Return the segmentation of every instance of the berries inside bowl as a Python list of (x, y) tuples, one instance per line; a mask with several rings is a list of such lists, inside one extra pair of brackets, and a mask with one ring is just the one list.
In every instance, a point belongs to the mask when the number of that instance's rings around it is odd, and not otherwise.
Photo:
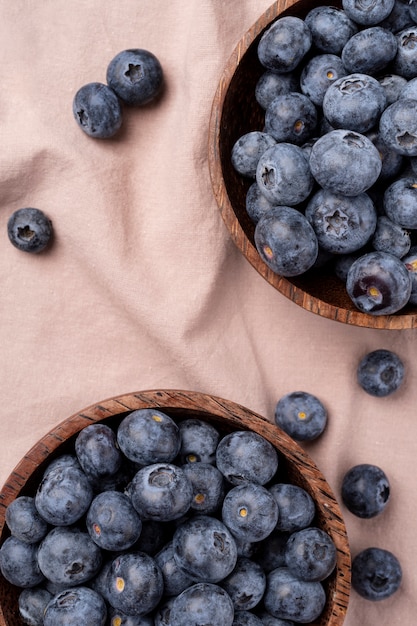
[(376, 14), (374, 4), (343, 1), (314, 3), (308, 0), (276, 1), (243, 36), (230, 57), (219, 82), (213, 102), (209, 131), (209, 165), (214, 195), (231, 238), (252, 266), (278, 291), (306, 310), (344, 323), (373, 328), (396, 329), (417, 327), (413, 261), (417, 240), (413, 214), (417, 215), (416, 132), (417, 55), (411, 50), (414, 31), (417, 37), (417, 13), (401, 0), (379, 3)]
[[(275, 425), (242, 406), (217, 397), (187, 391), (157, 390), (123, 395), (95, 404), (66, 419), (39, 441), (19, 463), (0, 492), (0, 623), (9, 626), (24, 625), (23, 615), (42, 613), (40, 624), (56, 626), (69, 620), (105, 625), (109, 618), (155, 620), (170, 610), (173, 624), (183, 624), (185, 607), (198, 606), (211, 624), (211, 611), (222, 611), (221, 624), (231, 624), (237, 611), (246, 611), (253, 620), (265, 612), (277, 618), (320, 626), (338, 626), (344, 622), (350, 590), (350, 553), (345, 527), (339, 506), (319, 469), (299, 445)], [(283, 585), (297, 595), (297, 601), (279, 607), (280, 590)], [(297, 558), (303, 553), (303, 569)]]

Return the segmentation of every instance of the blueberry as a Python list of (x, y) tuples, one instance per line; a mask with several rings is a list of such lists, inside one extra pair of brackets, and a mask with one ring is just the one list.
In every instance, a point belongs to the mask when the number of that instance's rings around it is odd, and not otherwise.
[(297, 485), (288, 483), (275, 483), (268, 488), (278, 504), (279, 514), (278, 522), (276, 528), (281, 531), (292, 532), (308, 527), (313, 521), (315, 514), (315, 506), (314, 501), (310, 494), (303, 488)]
[(173, 544), (170, 540), (155, 556), (155, 561), (162, 572), (164, 587), (164, 596), (176, 596), (189, 586), (195, 582), (193, 578), (186, 574), (178, 565), (175, 559)]
[(107, 576), (107, 597), (110, 605), (130, 615), (146, 615), (155, 609), (162, 598), (163, 590), (163, 578), (162, 573), (154, 558), (142, 552), (128, 552), (118, 556), (113, 560)]
[(178, 453), (181, 445), (179, 430), (175, 421), (163, 412), (151, 409), (138, 409), (122, 419), (117, 431), (117, 441), (121, 450), (127, 458), (142, 465), (164, 462), (169, 463), (174, 460)]
[(377, 183), (381, 182), (385, 183), (399, 174), (404, 163), (404, 157), (395, 150), (388, 146), (383, 140), (380, 134), (377, 130), (373, 129), (365, 134), (370, 139), (377, 149), (381, 159), (382, 165), (380, 174), (378, 178)]
[(385, 190), (383, 197), (383, 205), (385, 213), (393, 222), (406, 229), (417, 229), (417, 176), (410, 177), (408, 176), (399, 178), (390, 184)]
[(417, 304), (417, 248), (413, 245), (407, 255), (406, 254), (402, 260), (409, 273), (412, 285), (409, 301), (412, 304)]
[(107, 612), (105, 601), (100, 595), (90, 588), (80, 586), (80, 587), (68, 589), (63, 591), (53, 598), (48, 604), (45, 611), (44, 620), (44, 626), (65, 626), (78, 623), (93, 624), (96, 626), (103, 626), (106, 624)]
[(181, 518), (190, 508), (193, 496), (192, 486), (181, 467), (167, 463), (158, 463), (145, 466), (136, 473), (131, 482), (130, 495), (133, 505), (142, 519), (161, 521), (170, 521)]
[(20, 250), (31, 253), (38, 253), (44, 250), (51, 241), (53, 233), (52, 222), (41, 209), (33, 208), (23, 208), (15, 210), (8, 219), (7, 228), (8, 236), (11, 243)]
[(247, 482), (254, 482), (263, 485), (270, 481), (275, 474), (278, 468), (278, 455), (276, 450), (270, 442), (260, 435), (252, 431), (244, 431), (236, 430), (224, 436), (219, 443), (216, 452), (216, 460), (217, 466), (229, 483), (236, 485)]
[(178, 595), (173, 602), (170, 613), (170, 626), (206, 626), (209, 624), (220, 624), (223, 626), (232, 626), (234, 617), (233, 603), (227, 593), (222, 588), (215, 584), (204, 582), (200, 582), (191, 586)]
[(98, 494), (92, 501), (86, 516), (86, 527), (89, 534), (93, 541), (100, 547), (106, 550), (117, 551), (125, 550), (131, 547), (139, 538), (141, 531), (142, 523), (138, 514), (132, 504), (130, 499), (125, 494), (115, 491), (109, 491)]
[(218, 583), (232, 572), (237, 562), (237, 549), (233, 536), (223, 522), (211, 516), (199, 515), (180, 524), (173, 534), (173, 541), (174, 557), (179, 567), (196, 581), (203, 582)]
[(369, 2), (358, 0), (342, 0), (342, 7), (348, 16), (357, 23), (363, 26), (377, 24), (388, 17), (394, 7), (395, 0), (382, 0)]
[(287, 620), (283, 620), (279, 618), (275, 617), (271, 615), (266, 611), (262, 611), (259, 615), (260, 618), (262, 622), (263, 626), (294, 626), (294, 622)]
[(408, 1), (398, 0), (395, 4), (390, 14), (377, 25), (387, 29), (396, 34), (410, 26), (413, 26), (414, 22), (411, 16), (411, 6)]
[(386, 216), (382, 215), (378, 217), (376, 228), (371, 242), (374, 249), (392, 254), (400, 258), (404, 257), (409, 252), (411, 245), (410, 233), (405, 229), (391, 220)]
[(213, 514), (220, 508), (224, 495), (224, 478), (221, 472), (215, 466), (208, 463), (195, 462), (186, 464), (182, 468), (185, 475), (192, 487), (192, 498), (190, 507), (193, 511), (204, 514)]
[(316, 128), (318, 120), (317, 110), (311, 99), (306, 95), (296, 92), (290, 92), (292, 93), (280, 95), (273, 99), (265, 111), (265, 131), (278, 142), (288, 142), (299, 146), (306, 142), (313, 134)]
[(397, 74), (388, 73), (377, 77), (378, 81), (383, 88), (385, 93), (387, 106), (398, 100), (402, 92), (408, 81), (403, 77)]
[(337, 552), (336, 547), (332, 539), (326, 532), (319, 528), (313, 527), (308, 527), (291, 534), (286, 545), (285, 556), (286, 565), (291, 572), (296, 576), (305, 581), (323, 581), (332, 573), (336, 565), (337, 557)]
[(69, 465), (62, 467), (58, 466), (48, 470), (39, 485), (36, 492), (35, 499), (35, 504), (38, 511), (45, 521), (56, 526), (68, 526), (79, 520), (86, 512), (91, 502), (93, 495), (92, 487), (83, 471), (76, 466)]
[(264, 599), (264, 604), (265, 608), (272, 616), (297, 622), (306, 623), (316, 620), (321, 614), (324, 608), (326, 600), (326, 594), (321, 582), (302, 581), (285, 567), (281, 567), (274, 570), (267, 575), (267, 584)]
[(310, 441), (320, 436), (323, 432), (327, 423), (327, 411), (322, 403), (317, 397), (310, 393), (302, 391), (296, 391), (284, 395), (278, 401), (275, 408), (275, 421), (277, 425), (294, 439), (300, 441)]
[(222, 510), (222, 520), (234, 536), (249, 542), (257, 542), (266, 538), (274, 529), (278, 521), (279, 511), (277, 503), (274, 497), (264, 486), (254, 483), (249, 482), (234, 487), (227, 493), (223, 501)]
[(239, 557), (233, 570), (220, 584), (226, 591), (232, 600), (235, 611), (250, 610), (257, 606), (261, 602), (266, 586), (266, 576), (264, 570), (256, 561), (243, 557)]
[(314, 182), (310, 171), (309, 164), (301, 147), (287, 142), (280, 142), (265, 151), (259, 158), (256, 175), (256, 179), (261, 191), (272, 204), (294, 206), (304, 201), (309, 195), (312, 190)]
[(316, 233), (305, 215), (293, 207), (287, 206), (277, 206), (264, 214), (259, 220), (255, 228), (255, 246), (261, 258), (273, 272), (286, 277), (298, 276), (312, 268), (318, 257), (319, 246)]
[(220, 437), (218, 430), (211, 424), (200, 419), (194, 418), (189, 418), (178, 423), (181, 440), (179, 454), (181, 464), (199, 462), (215, 464), (216, 450)]
[(260, 63), (266, 68), (281, 73), (291, 72), (296, 69), (299, 64), (311, 47), (312, 41), (311, 31), (301, 18), (290, 16), (285, 16), (279, 18), (268, 27), (261, 37), (258, 45), (257, 52)]
[(404, 365), (402, 361), (397, 354), (389, 350), (383, 349), (378, 349), (368, 353), (361, 359), (357, 369), (357, 380), (361, 387), (368, 393), (376, 397), (384, 397), (389, 395), (398, 389), (403, 382), (405, 370)]
[(397, 591), (401, 584), (402, 578), (402, 571), (400, 563), (395, 555), (389, 551), (380, 548), (371, 547), (364, 550), (355, 556), (352, 562), (352, 586), (355, 591), (367, 600), (376, 601), (385, 599), (391, 596)]
[(231, 159), (234, 169), (240, 174), (249, 178), (255, 178), (258, 162), (260, 157), (266, 149), (275, 145), (276, 140), (266, 128), (267, 132), (253, 131), (247, 133), (239, 137), (232, 147)]
[(383, 470), (377, 466), (370, 464), (360, 464), (354, 466), (349, 470), (345, 474), (342, 481), (341, 493), (343, 502), (350, 512), (359, 517), (365, 519), (370, 519), (380, 514), (385, 508), (389, 500), (390, 494), (390, 487), (388, 479)]
[(266, 70), (260, 77), (255, 87), (255, 98), (259, 105), (265, 110), (267, 109), (269, 105), (275, 97), (292, 92), (300, 92), (300, 87), (299, 80), (295, 72), (280, 74), (270, 70)]
[(79, 462), (87, 477), (95, 481), (115, 475), (121, 467), (123, 458), (120, 450), (117, 444), (116, 436), (113, 430), (105, 424), (96, 423), (83, 428), (78, 435), (75, 441), (75, 451)]
[(93, 82), (83, 85), (76, 93), (73, 100), (73, 115), (79, 127), (88, 135), (95, 138), (109, 138), (115, 135), (121, 127), (122, 123), (122, 109), (118, 98), (115, 92), (107, 85), (97, 82)]
[(243, 610), (238, 610), (240, 611), (235, 611), (234, 618), (232, 626), (262, 626), (262, 620), (253, 613), (249, 611)]
[(345, 12), (339, 8), (334, 6), (316, 6), (308, 12), (305, 18), (305, 23), (309, 28), (312, 35), (312, 40), (314, 45), (319, 51), (337, 55), (341, 53), (344, 46), (347, 42), (358, 30), (357, 24), (347, 16)]
[(108, 609), (108, 615), (110, 619), (109, 626), (155, 626), (156, 623), (151, 615), (145, 615), (139, 616), (129, 615), (119, 610), (109, 606)]
[(417, 73), (417, 49), (415, 43), (417, 36), (417, 25), (414, 24), (402, 30), (396, 34), (397, 40), (397, 53), (393, 61), (393, 71), (407, 79), (411, 79), (415, 77)]
[(319, 189), (310, 199), (304, 214), (312, 226), (317, 237), (318, 242), (321, 249), (336, 254), (347, 254), (357, 251), (367, 244), (374, 234), (377, 223), (377, 213), (371, 198), (365, 193), (350, 197), (344, 196), (325, 189)]
[(309, 161), (312, 174), (321, 187), (343, 195), (352, 196), (358, 195), (368, 190), (378, 180), (382, 167), (382, 162), (378, 150), (371, 141), (364, 135), (350, 130), (336, 129), (320, 137), (313, 145)]
[(247, 213), (254, 224), (256, 224), (262, 216), (275, 205), (269, 201), (261, 191), (260, 188), (256, 182), (253, 182), (250, 186), (246, 194), (245, 207)]
[(342, 62), (348, 73), (359, 73), (368, 74), (375, 76), (386, 68), (396, 55), (398, 46), (396, 36), (388, 30), (379, 26), (374, 26), (358, 31), (345, 45), (342, 51), (341, 58)]
[(21, 591), (18, 598), (18, 606), (19, 614), (24, 624), (31, 626), (43, 626), (44, 611), (47, 605), (52, 598), (52, 594), (42, 587), (33, 587), (29, 588), (26, 588)]
[(300, 77), (300, 86), (302, 93), (310, 99), (312, 103), (318, 107), (322, 106), (324, 95), (331, 84), (348, 73), (345, 68), (340, 57), (333, 54), (320, 54), (312, 57), (303, 67)]
[(177, 596), (171, 596), (162, 600), (153, 614), (154, 626), (172, 626), (170, 619), (171, 609), (174, 602)]
[(36, 508), (34, 498), (30, 496), (18, 496), (7, 506), (5, 514), (5, 521), (12, 535), (22, 541), (29, 543), (38, 543), (47, 533), (49, 529), (48, 525), (40, 515)]
[(290, 532), (282, 531), (276, 527), (268, 537), (263, 541), (256, 544), (256, 562), (262, 567), (266, 574), (279, 567), (285, 566), (285, 550), (288, 539), (291, 534)]
[(402, 155), (411, 157), (417, 155), (417, 113), (415, 100), (409, 99), (401, 98), (385, 108), (380, 118), (379, 125), (380, 136), (387, 146)]
[(80, 585), (92, 579), (100, 569), (102, 562), (102, 553), (99, 547), (95, 544), (87, 533), (76, 527), (53, 527), (39, 545), (38, 556), (39, 568), (47, 579), (54, 583), (70, 586)]
[(151, 556), (155, 556), (163, 547), (170, 538), (171, 534), (169, 531), (169, 526), (164, 522), (152, 520), (142, 520), (142, 528), (140, 536), (133, 549), (145, 552)]
[(355, 72), (349, 74), (338, 79), (331, 84), (324, 95), (323, 102), (323, 114), (334, 128), (356, 131), (358, 133), (365, 133), (377, 124), (386, 106), (386, 98), (384, 90), (377, 79), (364, 73)]
[(106, 79), (109, 86), (126, 104), (134, 106), (141, 106), (147, 104), (156, 98), (162, 91), (164, 80), (163, 72), (161, 64), (157, 57), (150, 51), (143, 49), (128, 49), (120, 52), (112, 59), (108, 66), (106, 74)]
[(44, 576), (38, 564), (38, 544), (24, 542), (10, 535), (3, 543), (0, 549), (0, 570), (4, 578), (13, 585), (23, 588), (28, 588), (37, 586), (44, 580)]
[(400, 311), (408, 302), (411, 292), (411, 279), (407, 269), (400, 259), (389, 253), (374, 251), (362, 255), (352, 263), (347, 275), (346, 288), (348, 294), (354, 304), (360, 311), (374, 315), (389, 315)]

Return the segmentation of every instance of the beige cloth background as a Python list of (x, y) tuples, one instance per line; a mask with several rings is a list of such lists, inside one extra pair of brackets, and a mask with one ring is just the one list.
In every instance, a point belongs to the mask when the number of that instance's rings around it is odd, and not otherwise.
[[(400, 559), (405, 573), (402, 588), (393, 598), (379, 603), (366, 602), (353, 592), (345, 626), (417, 625), (417, 555), (416, 416), (417, 394), (415, 379), (417, 335), (415, 331), (377, 331), (351, 327), (308, 313), (275, 291), (238, 252), (225, 228), (212, 193), (207, 162), (208, 125), (212, 100), (222, 71), (236, 43), (268, 6), (271, 0), (37, 0), (0, 0), (0, 285), (1, 485), (26, 451), (53, 426), (76, 411), (107, 397), (144, 389), (177, 388), (202, 391), (233, 400), (272, 419), (276, 402), (283, 393), (302, 389), (318, 396), (329, 410), (329, 428), (318, 442), (306, 446), (339, 497), (341, 477), (350, 466), (362, 462), (378, 463), (387, 473), (392, 484), (392, 500), (382, 517), (364, 522), (344, 510), (353, 554), (372, 544), (392, 550)], [(84, 82), (104, 81), (107, 64), (116, 53), (131, 46), (152, 50), (163, 64), (166, 80), (165, 96), (155, 106), (126, 111), (124, 130), (116, 140), (92, 140), (79, 130), (72, 117), (72, 97)], [(388, 399), (368, 397), (355, 382), (356, 363), (368, 351), (382, 347), (395, 350), (405, 362), (408, 376), (402, 390)], [(43, 209), (53, 221), (56, 237), (53, 249), (36, 257), (16, 250), (8, 241), (5, 227), (10, 213), (25, 205)]]

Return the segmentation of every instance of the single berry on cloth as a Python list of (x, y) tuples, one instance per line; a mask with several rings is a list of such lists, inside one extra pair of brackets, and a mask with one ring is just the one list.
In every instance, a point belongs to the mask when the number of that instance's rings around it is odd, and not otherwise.
[(324, 431), (327, 421), (327, 411), (321, 401), (315, 395), (302, 391), (295, 391), (287, 394), (281, 397), (278, 401), (275, 408), (275, 423), (294, 439), (300, 441), (310, 441), (320, 436)]
[(368, 393), (376, 397), (384, 397), (393, 393), (400, 387), (404, 380), (405, 370), (404, 364), (398, 355), (389, 350), (383, 349), (378, 349), (366, 354), (361, 360), (357, 369), (357, 379), (360, 386)]
[(399, 561), (393, 553), (387, 550), (375, 547), (371, 547), (364, 550), (355, 556), (352, 562), (352, 586), (355, 591), (367, 600), (376, 601), (383, 600), (391, 596), (399, 589), (402, 579), (402, 569)]
[(118, 96), (125, 103), (132, 106), (142, 106), (152, 101), (161, 93), (164, 82), (163, 70), (160, 62), (156, 56), (148, 50), (138, 48), (124, 50), (117, 54), (109, 63), (106, 74), (106, 79), (109, 86)]
[(40, 209), (30, 207), (19, 209), (13, 212), (8, 221), (7, 228), (8, 236), (11, 243), (20, 250), (31, 253), (38, 253), (44, 250), (49, 244), (53, 234), (52, 222)]
[(107, 85), (97, 82), (94, 82), (86, 84), (79, 88), (74, 97), (73, 102), (73, 115), (79, 127), (88, 135), (94, 138), (99, 138), (103, 139), (112, 137), (118, 132), (122, 125), (122, 108), (118, 97), (114, 91)]
[(363, 463), (356, 465), (346, 472), (342, 481), (341, 493), (343, 502), (350, 512), (359, 517), (365, 519), (369, 519), (381, 514), (389, 502), (390, 494), (390, 486), (389, 481), (384, 471), (376, 465)]

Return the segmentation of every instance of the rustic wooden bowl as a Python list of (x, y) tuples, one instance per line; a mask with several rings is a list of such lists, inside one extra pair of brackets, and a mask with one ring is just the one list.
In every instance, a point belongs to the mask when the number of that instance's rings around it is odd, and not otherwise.
[[(326, 580), (327, 602), (321, 618), (313, 624), (317, 626), (338, 626), (343, 623), (347, 608), (350, 589), (350, 553), (345, 525), (338, 505), (327, 482), (314, 463), (298, 444), (277, 427), (252, 411), (230, 401), (196, 392), (172, 390), (152, 390), (113, 397), (93, 405), (69, 417), (48, 433), (24, 456), (6, 482), (0, 493), (0, 544), (10, 535), (5, 520), (5, 510), (11, 501), (21, 495), (33, 495), (45, 467), (53, 458), (63, 453), (74, 451), (74, 442), (77, 435), (84, 427), (95, 422), (103, 422), (115, 428), (129, 411), (144, 408), (153, 408), (162, 410), (176, 420), (192, 417), (198, 417), (211, 423), (224, 433), (234, 430), (248, 429), (259, 433), (271, 442), (277, 449), (284, 478), (305, 488), (315, 500), (317, 514), (314, 523), (329, 533), (337, 546), (337, 566), (332, 575)], [(0, 574), (0, 626), (19, 626), (23, 625), (18, 613), (17, 604), (19, 589), (10, 585)]]
[(228, 61), (220, 80), (213, 102), (209, 126), (209, 167), (213, 191), (224, 221), (235, 244), (255, 269), (274, 287), (285, 296), (306, 310), (330, 319), (357, 326), (384, 329), (402, 329), (417, 327), (417, 307), (408, 306), (397, 314), (389, 316), (374, 316), (360, 312), (347, 295), (344, 284), (329, 271), (310, 272), (290, 279), (282, 277), (272, 272), (259, 256), (254, 243), (254, 225), (246, 213), (245, 202), (247, 189), (252, 181), (243, 179), (234, 169), (231, 163), (231, 152), (234, 144), (240, 136), (253, 130), (262, 130), (264, 122), (264, 113), (255, 100), (254, 92), (257, 81), (265, 70), (258, 61), (257, 46), (262, 34), (276, 18), (288, 14), (303, 18), (310, 9), (321, 4), (341, 6), (341, 0), (322, 0), (318, 3), (313, 0), (277, 0), (270, 7), (243, 36)]

